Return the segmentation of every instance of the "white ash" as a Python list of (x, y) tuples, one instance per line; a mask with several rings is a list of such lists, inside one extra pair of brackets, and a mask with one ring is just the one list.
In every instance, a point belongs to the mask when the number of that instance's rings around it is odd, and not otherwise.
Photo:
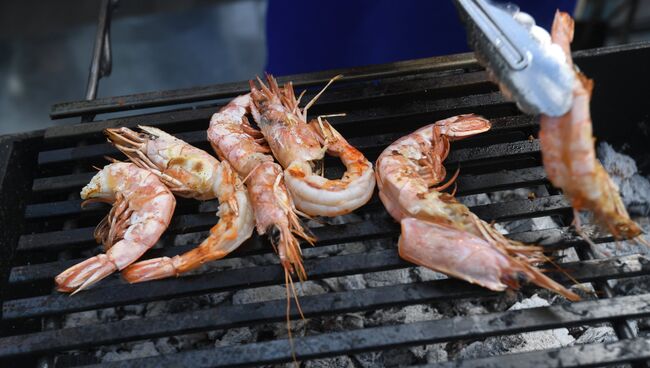
[(102, 362), (116, 361), (119, 360), (141, 358), (159, 355), (159, 353), (155, 345), (152, 341), (147, 341), (145, 342), (135, 343), (130, 345), (127, 349), (117, 349), (114, 351), (107, 351), (102, 353), (102, 351), (98, 351), (97, 356)]
[(420, 282), (421, 281), (431, 281), (443, 279), (449, 278), (446, 275), (438, 272), (433, 271), (427, 268), (421, 267), (416, 267), (414, 270), (414, 274)]
[[(499, 337), (490, 337), (482, 341), (473, 342), (460, 350), (458, 354), (458, 358), (465, 359), (469, 359), (535, 350), (557, 348), (572, 345), (575, 340), (566, 328), (559, 328), (559, 329), (531, 332)], [(508, 310), (515, 310), (532, 308), (550, 305), (548, 301), (534, 294), (531, 298), (525, 299), (512, 305)]]
[(233, 328), (228, 330), (219, 338), (215, 341), (214, 346), (225, 346), (229, 345), (238, 344), (250, 343), (256, 341), (257, 335), (257, 330), (246, 327), (241, 327), (237, 328)]
[[(238, 291), (233, 294), (233, 304), (245, 304), (262, 302), (286, 298), (286, 293), (287, 291), (284, 285), (274, 285), (271, 286), (247, 289)], [(294, 283), (298, 295), (302, 296), (322, 294), (327, 291), (322, 286), (315, 282), (311, 281), (307, 281), (303, 283)]]
[(362, 275), (356, 274), (358, 275), (353, 275), (341, 277), (325, 279), (321, 281), (328, 286), (330, 290), (340, 292), (338, 291), (356, 290), (363, 289), (367, 288), (367, 283)]
[(355, 365), (351, 358), (344, 356), (337, 357), (325, 359), (306, 361), (304, 365), (305, 368), (355, 368)]
[(386, 271), (368, 273), (364, 275), (364, 277), (369, 287), (377, 287), (400, 284), (404, 284), (409, 283), (413, 281), (410, 268), (404, 268), (406, 269), (401, 269)]
[(646, 216), (650, 215), (650, 181), (639, 173), (637, 167), (635, 160), (631, 157), (616, 151), (611, 145), (605, 142), (601, 142), (598, 146), (597, 154), (603, 166), (619, 189), (622, 199), (630, 214)]
[(490, 204), (492, 203), (488, 195), (484, 193), (471, 195), (461, 196), (457, 196), (456, 199), (461, 203), (468, 207), (473, 207), (477, 206)]
[(613, 328), (608, 326), (602, 326), (600, 327), (592, 327), (587, 329), (581, 336), (576, 339), (575, 344), (587, 344), (609, 342), (617, 341), (618, 340), (615, 332)]

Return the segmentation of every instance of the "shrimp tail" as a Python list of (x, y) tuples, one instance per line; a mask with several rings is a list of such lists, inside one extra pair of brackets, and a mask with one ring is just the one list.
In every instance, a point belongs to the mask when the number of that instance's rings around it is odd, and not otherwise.
[(57, 290), (63, 292), (71, 292), (74, 294), (96, 283), (119, 269), (114, 262), (105, 254), (99, 254), (67, 269), (57, 276), (55, 280)]
[(276, 226), (275, 228), (278, 233), (278, 237), (274, 244), (280, 257), (280, 261), (286, 271), (287, 269), (290, 274), (296, 273), (300, 281), (304, 281), (307, 279), (307, 275), (303, 265), (302, 256), (302, 252), (298, 240), (293, 235), (292, 230), (288, 227), (282, 227)]
[[(240, 224), (226, 224), (222, 220), (210, 230), (210, 235), (197, 247), (183, 254), (172, 257), (161, 257), (138, 262), (131, 265), (122, 271), (122, 275), (127, 282), (134, 283), (177, 276), (181, 274), (201, 267), (203, 264), (223, 258), (234, 250), (252, 234), (253, 228), (252, 210), (247, 207), (242, 215), (251, 217)], [(222, 219), (227, 217), (222, 215)]]

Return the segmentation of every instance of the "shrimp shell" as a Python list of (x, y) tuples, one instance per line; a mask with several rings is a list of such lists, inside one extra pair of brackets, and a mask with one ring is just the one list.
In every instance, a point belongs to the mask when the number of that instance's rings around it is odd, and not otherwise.
[(141, 133), (137, 133), (127, 128), (107, 129), (105, 132), (111, 142), (139, 166), (155, 174), (175, 193), (181, 196), (203, 200), (216, 198), (220, 201), (217, 214), (219, 221), (210, 231), (210, 235), (196, 248), (183, 254), (172, 257), (160, 257), (132, 264), (121, 273), (128, 282), (139, 282), (175, 276), (200, 267), (203, 263), (222, 258), (237, 248), (251, 236), (254, 226), (253, 211), (245, 188), (238, 176), (227, 162), (221, 162), (206, 152), (168, 134), (160, 129), (140, 125)]
[[(563, 190), (565, 196), (570, 199), (575, 213), (576, 228), (583, 237), (580, 227), (578, 211), (585, 210), (593, 212), (597, 221), (605, 226), (616, 239), (632, 239), (641, 235), (641, 229), (629, 216), (619, 194), (618, 189), (596, 157), (590, 112), (590, 100), (594, 83), (582, 74), (576, 71), (576, 82), (573, 89), (573, 105), (567, 113), (560, 117), (540, 116), (540, 140), (543, 163), (549, 178), (553, 185)], [(573, 38), (574, 23), (569, 14), (557, 11), (552, 28), (552, 41), (564, 51), (568, 65), (573, 66), (570, 50), (570, 44)]]
[(531, 264), (545, 259), (540, 247), (528, 246), (506, 238), (491, 226), (480, 219), (451, 195), (439, 191), (449, 186), (452, 181), (434, 188), (447, 176), (442, 163), (449, 153), (450, 141), (456, 140), (486, 131), (491, 127), (488, 121), (475, 115), (462, 115), (440, 121), (419, 129), (413, 133), (399, 139), (385, 149), (377, 160), (376, 171), (380, 199), (394, 219), (401, 222), (402, 231), (398, 245), (400, 257), (411, 262), (496, 291), (501, 291), (507, 287), (518, 288), (521, 275), (538, 285), (554, 291), (572, 300), (579, 300), (578, 296), (546, 276)]
[(212, 116), (208, 133), (208, 140), (219, 157), (229, 163), (246, 182), (254, 211), (258, 234), (264, 234), (269, 232), (285, 269), (290, 273), (297, 273), (300, 279), (306, 279), (306, 273), (302, 265), (302, 254), (296, 235), (313, 244), (314, 239), (303, 226), (297, 216), (293, 202), (285, 186), (281, 168), (268, 153), (270, 151), (261, 133), (249, 125), (245, 115), (250, 109), (250, 95), (244, 95), (236, 98)]
[[(306, 122), (306, 108), (301, 110), (290, 83), (281, 88), (272, 76), (267, 76), (268, 87), (259, 79), (260, 88), (251, 83), (251, 107), (253, 115), (269, 145), (274, 155), (285, 169), (284, 174), (286, 184), (298, 209), (308, 215), (321, 216), (335, 216), (349, 213), (367, 203), (373, 194), (375, 183), (373, 167), (361, 152), (349, 144), (339, 132), (335, 130), (329, 122), (320, 118)], [(325, 153), (340, 158), (347, 170), (340, 179), (326, 179), (321, 172), (316, 174), (313, 169), (317, 163), (321, 163)]]
[(114, 204), (111, 212), (100, 224), (96, 232), (96, 237), (103, 242), (106, 252), (90, 258), (69, 268), (56, 276), (55, 281), (59, 291), (76, 293), (90, 286), (116, 271), (123, 269), (139, 258), (156, 243), (171, 221), (176, 202), (173, 195), (157, 176), (131, 163), (114, 163), (106, 166), (93, 177), (89, 184), (82, 189), (81, 196), (85, 203), (98, 201)]

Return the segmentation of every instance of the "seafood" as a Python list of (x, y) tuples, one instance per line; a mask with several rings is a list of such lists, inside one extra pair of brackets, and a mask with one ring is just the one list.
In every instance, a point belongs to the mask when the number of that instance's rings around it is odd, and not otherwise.
[[(541, 115), (540, 124), (540, 141), (544, 166), (550, 180), (554, 186), (562, 189), (566, 197), (570, 199), (575, 212), (574, 221), (577, 230), (583, 238), (588, 239), (581, 231), (578, 212), (583, 209), (593, 212), (597, 221), (606, 227), (616, 239), (631, 239), (641, 235), (641, 229), (629, 216), (619, 194), (618, 189), (596, 157), (589, 105), (594, 82), (576, 70), (576, 81), (573, 88), (573, 105), (565, 115), (558, 117)], [(563, 49), (567, 64), (573, 66), (570, 50), (570, 43), (573, 37), (574, 23), (569, 14), (557, 11), (552, 28), (552, 41)]]
[(109, 140), (138, 166), (151, 171), (176, 194), (183, 197), (205, 200), (217, 198), (219, 202), (218, 212), (219, 222), (210, 229), (210, 235), (196, 248), (178, 256), (155, 258), (133, 264), (122, 271), (124, 278), (131, 283), (176, 276), (199, 267), (204, 263), (222, 258), (237, 248), (251, 236), (254, 226), (253, 212), (247, 192), (237, 174), (227, 162), (221, 162), (206, 152), (168, 134), (160, 129), (140, 125), (141, 134), (126, 128), (104, 130)]
[(157, 242), (159, 238), (169, 225), (176, 203), (174, 196), (156, 175), (131, 163), (112, 163), (101, 169), (81, 191), (81, 198), (85, 200), (84, 204), (91, 202), (104, 202), (114, 204), (111, 210), (95, 229), (95, 238), (104, 245), (105, 253), (97, 255), (67, 269), (55, 278), (57, 291), (77, 293), (118, 270), (122, 270), (136, 260)]
[[(260, 88), (251, 83), (251, 112), (274, 155), (285, 170), (284, 175), (287, 186), (298, 209), (308, 215), (321, 216), (335, 216), (349, 213), (367, 203), (373, 193), (375, 181), (372, 163), (367, 160), (362, 153), (348, 143), (325, 119), (318, 118), (307, 124), (307, 110), (314, 100), (303, 109), (299, 108), (299, 101), (296, 97), (291, 82), (280, 88), (272, 76), (267, 76), (268, 87), (259, 79)], [(320, 173), (314, 173), (315, 166), (322, 163), (325, 153), (339, 157), (347, 170), (340, 179), (327, 179)]]
[(395, 220), (400, 221), (402, 231), (398, 245), (400, 256), (405, 260), (496, 291), (519, 287), (519, 277), (524, 276), (531, 282), (556, 292), (572, 300), (579, 300), (578, 296), (546, 276), (531, 264), (545, 259), (540, 247), (528, 246), (506, 238), (491, 226), (480, 219), (450, 194), (440, 191), (449, 187), (458, 175), (458, 170), (448, 182), (440, 185), (446, 175), (442, 162), (449, 153), (450, 142), (487, 131), (491, 126), (489, 121), (472, 114), (452, 117), (421, 128), (413, 133), (399, 139), (384, 150), (376, 162), (376, 172), (380, 199)]
[(208, 133), (208, 139), (221, 160), (229, 162), (246, 183), (255, 215), (257, 230), (260, 235), (271, 231), (271, 239), (275, 246), (287, 276), (295, 272), (301, 280), (307, 279), (302, 263), (302, 255), (296, 235), (313, 244), (314, 240), (303, 226), (298, 217), (292, 200), (285, 186), (281, 167), (273, 159), (261, 133), (252, 127), (245, 116), (250, 108), (250, 95), (244, 95), (236, 98), (212, 116)]

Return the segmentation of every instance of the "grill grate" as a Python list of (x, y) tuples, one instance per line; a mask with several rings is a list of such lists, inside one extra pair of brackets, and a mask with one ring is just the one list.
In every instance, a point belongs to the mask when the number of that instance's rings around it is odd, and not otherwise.
[[(104, 166), (103, 155), (122, 157), (102, 138), (101, 131), (106, 127), (151, 125), (159, 127), (201, 148), (208, 149), (205, 130), (211, 115), (225, 99), (245, 91), (247, 84), (237, 83), (203, 88), (144, 94), (54, 105), (53, 118), (121, 112), (130, 116), (62, 127), (4, 138), (0, 147), (0, 181), (3, 204), (0, 220), (12, 226), (0, 230), (0, 254), (12, 263), (2, 266), (0, 363), (33, 365), (46, 355), (59, 367), (99, 363), (91, 358), (70, 359), (66, 352), (111, 344), (284, 321), (286, 304), (282, 293), (269, 302), (219, 306), (137, 319), (66, 328), (50, 323), (69, 313), (283, 284), (285, 275), (277, 264), (204, 272), (161, 281), (127, 285), (114, 274), (91, 289), (73, 296), (53, 292), (53, 277), (95, 249), (92, 231), (107, 207), (99, 204), (81, 209), (77, 193), (93, 174), (91, 165)], [(520, 115), (513, 104), (505, 102), (469, 54), (376, 66), (285, 77), (311, 89), (306, 99), (330, 76), (340, 73), (350, 77), (329, 90), (310, 111), (315, 114), (348, 113), (331, 123), (372, 161), (390, 142), (422, 125), (454, 114), (474, 112), (492, 119), (493, 131), (454, 145), (446, 164), (450, 172), (461, 165), (458, 196), (543, 186), (546, 194), (537, 198), (475, 206), (470, 209), (485, 220), (501, 222), (552, 215), (566, 226), (508, 235), (517, 240), (542, 243), (549, 250), (574, 247), (582, 254), (589, 248), (570, 231), (571, 212), (568, 202), (550, 186), (541, 167), (536, 119)], [(325, 333), (294, 338), (295, 350), (301, 360), (420, 345), (607, 322), (619, 327), (623, 321), (650, 316), (650, 295), (614, 296), (609, 288), (605, 298), (571, 304), (401, 324)], [(457, 280), (443, 279), (328, 293), (301, 297), (301, 305), (307, 319), (418, 304), (452, 303), (460, 299), (494, 299), (497, 294)], [(610, 344), (593, 344), (441, 364), (467, 366), (563, 365), (574, 366), (647, 360), (650, 340), (618, 333), (620, 341)], [(292, 361), (288, 340), (278, 339), (106, 363), (107, 367), (212, 366), (271, 364)], [(375, 193), (369, 204), (361, 208), (352, 222), (313, 227), (318, 248), (381, 239), (395, 242), (400, 227), (386, 214)], [(306, 259), (305, 266), (311, 280), (414, 267), (399, 259), (395, 248)], [(161, 242), (166, 246), (149, 251), (144, 257), (171, 256), (189, 250), (193, 245), (174, 245), (175, 240), (190, 233), (203, 233), (215, 223), (216, 201), (202, 203), (179, 199), (174, 221)], [(649, 259), (639, 254), (561, 264), (577, 279), (605, 289), (607, 280), (650, 275)], [(628, 82), (650, 77), (640, 62), (650, 56), (650, 47), (631, 46), (578, 52), (576, 60), (597, 82), (612, 63), (638, 60), (638, 66), (621, 77)], [(248, 258), (273, 252), (267, 240), (256, 235), (228, 258)], [(625, 97), (611, 91), (601, 99), (625, 105)], [(340, 162), (327, 162), (327, 175), (341, 175)], [(143, 109), (156, 106), (173, 110), (143, 114)], [(607, 242), (613, 239), (594, 230), (596, 242)], [(553, 277), (568, 285), (573, 282), (554, 272)], [(190, 108), (174, 106), (190, 102), (196, 104)]]

